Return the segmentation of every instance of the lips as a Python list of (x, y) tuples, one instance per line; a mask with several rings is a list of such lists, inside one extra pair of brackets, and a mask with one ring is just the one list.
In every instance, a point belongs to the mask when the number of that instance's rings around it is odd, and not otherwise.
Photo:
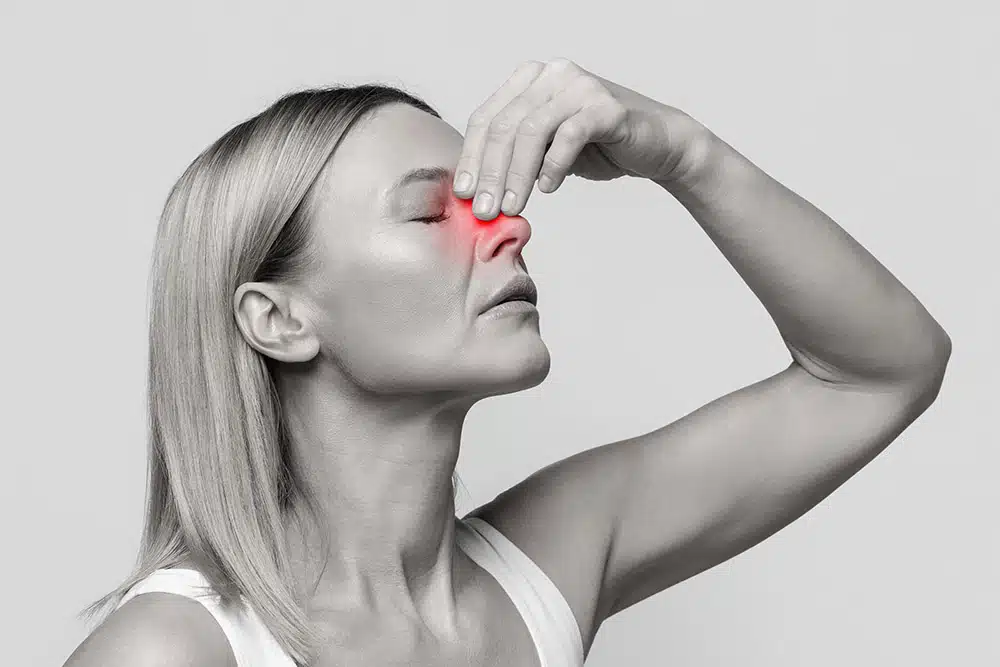
[(482, 312), (484, 312), (500, 304), (508, 301), (519, 300), (527, 301), (533, 305), (537, 305), (537, 290), (532, 280), (526, 275), (522, 275), (517, 276), (506, 284), (493, 295), (488, 301)]

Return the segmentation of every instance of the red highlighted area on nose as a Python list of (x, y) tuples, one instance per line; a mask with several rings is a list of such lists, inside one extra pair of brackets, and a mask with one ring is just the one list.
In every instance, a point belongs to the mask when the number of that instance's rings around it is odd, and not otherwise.
[(461, 212), (461, 213), (480, 225), (489, 225), (510, 218), (501, 212), (492, 220), (482, 220), (476, 217), (473, 212), (473, 199), (462, 199), (453, 195), (453, 200), (456, 210)]
[(484, 258), (493, 256), (498, 250), (505, 248), (509, 251), (519, 252), (530, 236), (530, 228), (526, 219), (521, 216), (507, 216), (501, 212), (492, 220), (481, 220), (475, 216), (472, 210), (473, 200), (459, 198), (452, 193), (450, 205), (452, 222), (447, 226), (456, 232), (452, 237), (453, 248), (462, 257), (471, 246)]

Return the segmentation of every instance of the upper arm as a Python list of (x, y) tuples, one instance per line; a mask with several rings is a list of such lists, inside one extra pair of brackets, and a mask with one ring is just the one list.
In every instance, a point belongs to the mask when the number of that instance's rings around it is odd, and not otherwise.
[(611, 528), (613, 535), (603, 587), (607, 606), (603, 613), (609, 616), (749, 549), (806, 513), (876, 457), (929, 405), (937, 391), (931, 384), (887, 385), (836, 383), (818, 379), (795, 362), (782, 372), (719, 398), (667, 426), (622, 443), (623, 455), (633, 468), (627, 490), (623, 492)]
[(236, 661), (228, 640), (217, 621), (201, 603), (194, 599), (170, 593), (152, 592), (138, 595), (110, 614), (80, 645), (67, 660), (64, 667), (236, 667)]
[(588, 649), (603, 619), (740, 553), (800, 517), (874, 458), (929, 405), (937, 389), (930, 383), (903, 387), (832, 383), (816, 378), (796, 362), (781, 372), (719, 398), (665, 426), (639, 436), (593, 448), (546, 467), (476, 511), (522, 548), (553, 580), (574, 610)]

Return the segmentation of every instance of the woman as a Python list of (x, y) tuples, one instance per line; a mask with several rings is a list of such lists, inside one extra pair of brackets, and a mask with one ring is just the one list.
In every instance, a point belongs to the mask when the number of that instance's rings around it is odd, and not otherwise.
[[(586, 71), (568, 60), (524, 63), (472, 116), (464, 139), (423, 102), (392, 87), (366, 86), (295, 93), (227, 133), (195, 160), (172, 190), (158, 230), (153, 268), (149, 394), (151, 458), (147, 518), (137, 569), (121, 586), (90, 608), (117, 607), (68, 659), (72, 667), (128, 665), (580, 665), (604, 619), (747, 549), (806, 512), (877, 455), (935, 400), (950, 353), (950, 338), (906, 288), (828, 217), (778, 183), (688, 115)], [(534, 184), (551, 193), (568, 174), (601, 181), (627, 175), (653, 180), (685, 206), (769, 310), (793, 358), (789, 367), (650, 433), (588, 450), (545, 468), (460, 520), (455, 516), (453, 476), (464, 417), (477, 400), (538, 385), (549, 371), (549, 354), (539, 335), (535, 290), (520, 254), (531, 233), (521, 214)]]

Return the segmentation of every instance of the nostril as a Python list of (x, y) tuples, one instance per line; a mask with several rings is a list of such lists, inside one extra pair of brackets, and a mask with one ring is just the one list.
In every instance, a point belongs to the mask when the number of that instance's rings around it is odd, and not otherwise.
[(495, 252), (494, 255), (498, 255), (506, 247), (511, 244), (517, 245), (519, 239), (515, 238), (509, 238), (499, 243)]

